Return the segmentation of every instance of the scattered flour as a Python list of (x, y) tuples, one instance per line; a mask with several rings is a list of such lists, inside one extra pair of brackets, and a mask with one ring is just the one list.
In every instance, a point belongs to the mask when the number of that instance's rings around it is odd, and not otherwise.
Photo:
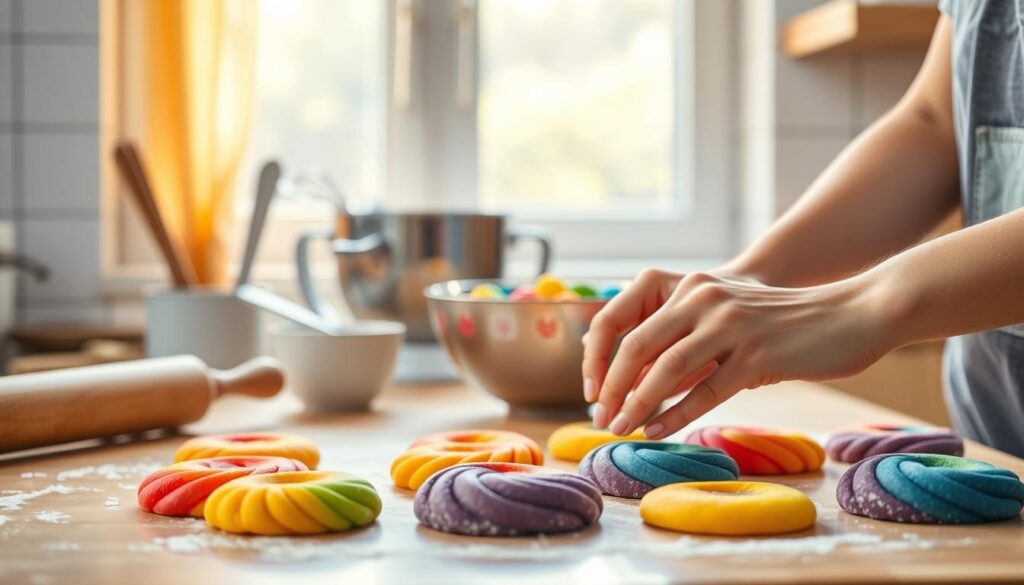
[(4, 525), (5, 524), (12, 519), (8, 516), (0, 514), (0, 525)]
[(121, 480), (145, 476), (161, 467), (155, 460), (144, 460), (133, 464), (104, 464), (97, 466), (88, 466), (59, 472), (56, 477), (58, 481), (64, 481), (70, 479), (77, 479), (93, 475), (102, 477), (109, 480)]
[(29, 492), (24, 492), (16, 490), (7, 490), (4, 492), (11, 495), (0, 496), (0, 511), (9, 511), (20, 510), (23, 506), (25, 502), (47, 494), (69, 494), (82, 489), (70, 487), (62, 484), (53, 484), (41, 489)]
[(75, 542), (61, 541), (43, 545), (44, 550), (59, 551), (73, 551), (80, 550), (81, 548), (80, 544)]
[(116, 507), (120, 505), (120, 501), (118, 497), (111, 496), (106, 498), (104, 505), (107, 507)]
[(38, 520), (54, 524), (65, 524), (70, 522), (70, 515), (54, 510), (44, 510), (35, 514), (35, 518)]
[(47, 474), (42, 472), (24, 472), (20, 474), (21, 479), (26, 479), (39, 478), (46, 477)]
[(129, 550), (145, 553), (164, 550), (180, 554), (197, 554), (210, 550), (248, 551), (267, 561), (294, 561), (333, 556), (367, 559), (394, 556), (429, 556), (454, 559), (496, 561), (562, 561), (597, 556), (640, 554), (665, 558), (682, 559), (698, 557), (734, 557), (764, 556), (783, 557), (826, 555), (841, 547), (848, 548), (858, 554), (929, 549), (939, 546), (968, 546), (975, 543), (973, 538), (939, 542), (921, 540), (916, 537), (903, 540), (885, 541), (882, 537), (862, 534), (843, 534), (793, 538), (734, 540), (710, 540), (686, 537), (664, 542), (635, 542), (624, 545), (572, 546), (550, 546), (547, 538), (540, 538), (526, 546), (513, 546), (480, 544), (418, 548), (392, 548), (369, 546), (364, 542), (344, 541), (331, 542), (318, 539), (233, 536), (221, 533), (202, 532), (193, 534), (156, 538), (145, 544), (132, 545)]
[(121, 489), (131, 491), (135, 491), (137, 488), (137, 486), (133, 484), (123, 483), (118, 483), (117, 486)]

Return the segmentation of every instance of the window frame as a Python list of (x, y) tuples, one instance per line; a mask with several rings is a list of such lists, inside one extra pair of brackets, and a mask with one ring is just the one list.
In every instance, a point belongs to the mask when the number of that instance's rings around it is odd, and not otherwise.
[[(509, 217), (512, 224), (541, 226), (553, 236), (555, 251), (554, 269), (568, 276), (595, 275), (606, 262), (622, 277), (650, 264), (684, 269), (710, 267), (734, 252), (736, 232), (735, 210), (735, 80), (732, 29), (733, 3), (668, 0), (674, 4), (680, 34), (674, 35), (676, 59), (675, 197), (688, 192), (689, 211), (679, 206), (667, 213), (533, 213), (517, 211)], [(385, 0), (384, 50), (386, 54), (385, 189), (378, 201), (386, 208), (478, 209), (476, 91), (469, 106), (456, 102), (456, 92), (457, 10), (468, 7), (473, 9), (473, 83), (477, 82), (478, 53), (477, 0)], [(136, 293), (140, 286), (163, 280), (163, 267), (151, 242), (136, 241), (147, 236), (141, 229), (130, 229), (124, 186), (105, 160), (103, 212), (103, 267), (105, 287), (110, 294)], [(118, 136), (128, 135), (139, 113), (131, 109), (128, 84), (138, 81), (126, 75), (135, 36), (124, 23), (124, 3), (116, 1), (104, 27), (111, 70), (103, 73), (105, 125), (104, 142), (111, 145)], [(409, 82), (411, 101), (406, 107), (395, 100), (396, 15), (403, 3), (410, 3), (414, 13)], [(291, 264), (263, 262), (256, 267), (255, 278), (284, 290), (293, 288)], [(304, 212), (296, 203), (275, 204), (275, 222), (313, 227), (323, 216)], [(509, 263), (512, 274), (530, 271), (515, 269), (533, 265), (533, 251), (524, 246), (510, 252)], [(152, 262), (127, 264), (120, 254), (128, 246), (154, 250)], [(267, 230), (262, 246), (291, 249), (294, 243), (275, 236), (275, 230)], [(334, 266), (326, 265), (315, 268), (318, 274), (331, 275)], [(238, 215), (238, 224), (245, 224), (248, 216)], [(290, 237), (295, 229), (279, 230)]]

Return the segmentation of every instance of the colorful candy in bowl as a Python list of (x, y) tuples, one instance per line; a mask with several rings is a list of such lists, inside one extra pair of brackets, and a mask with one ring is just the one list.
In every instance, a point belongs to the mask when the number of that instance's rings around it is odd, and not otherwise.
[(595, 314), (622, 288), (622, 282), (608, 280), (564, 281), (545, 274), (534, 283), (506, 281), (460, 280), (432, 284), (425, 291), (430, 321), (435, 334), (464, 378), (516, 408), (534, 409), (583, 410), (586, 405), (582, 393), (581, 363), (583, 351), (581, 340)]

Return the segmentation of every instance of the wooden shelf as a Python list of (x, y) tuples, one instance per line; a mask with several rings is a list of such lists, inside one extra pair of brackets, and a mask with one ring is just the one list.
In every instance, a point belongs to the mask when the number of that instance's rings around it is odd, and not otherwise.
[(797, 58), (829, 52), (849, 51), (877, 51), (924, 50), (928, 45), (939, 17), (939, 11), (935, 5), (894, 4), (861, 4), (856, 0), (832, 0), (791, 19), (784, 27), (782, 33), (783, 48), (787, 55)]

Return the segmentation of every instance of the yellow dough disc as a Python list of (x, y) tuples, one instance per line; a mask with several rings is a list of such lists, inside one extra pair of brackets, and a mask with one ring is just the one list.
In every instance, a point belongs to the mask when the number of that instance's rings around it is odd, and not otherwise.
[(650, 491), (641, 501), (640, 512), (644, 521), (651, 525), (680, 532), (722, 535), (761, 535), (793, 532), (812, 526), (816, 520), (816, 510), (810, 499), (800, 491), (784, 485), (761, 482), (726, 481), (722, 482), (694, 482), (667, 485)]
[(582, 460), (589, 451), (604, 444), (617, 441), (642, 440), (646, 438), (642, 430), (638, 429), (626, 436), (618, 436), (607, 430), (595, 428), (590, 422), (578, 422), (564, 425), (553, 432), (548, 439), (547, 447), (552, 457), (563, 460), (578, 462)]

